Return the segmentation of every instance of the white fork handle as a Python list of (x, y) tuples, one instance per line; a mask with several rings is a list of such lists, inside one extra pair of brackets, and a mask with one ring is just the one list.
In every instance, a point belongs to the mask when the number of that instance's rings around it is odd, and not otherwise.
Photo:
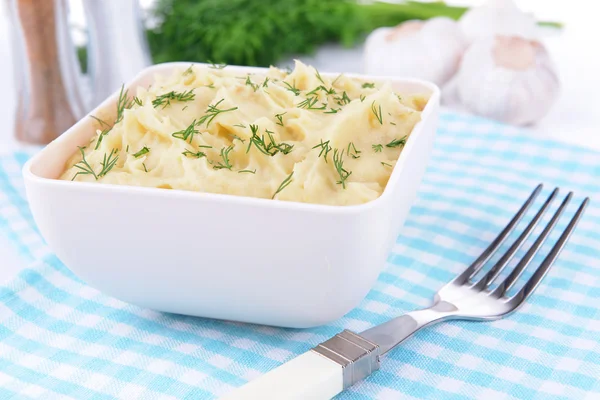
[(284, 364), (220, 398), (222, 400), (282, 400), (295, 399), (328, 400), (343, 391), (343, 369), (341, 365), (313, 351), (309, 351)]

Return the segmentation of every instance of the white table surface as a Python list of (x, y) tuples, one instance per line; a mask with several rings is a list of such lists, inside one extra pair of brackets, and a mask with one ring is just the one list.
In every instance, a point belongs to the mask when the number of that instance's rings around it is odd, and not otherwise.
[[(571, 0), (567, 2), (536, 0), (519, 0), (518, 3), (523, 10), (534, 12), (539, 18), (559, 20), (567, 24), (561, 34), (547, 37), (545, 42), (558, 67), (562, 83), (562, 94), (549, 114), (535, 126), (528, 128), (526, 134), (555, 139), (584, 146), (590, 148), (600, 150), (600, 114), (596, 100), (600, 89), (600, 52), (598, 48), (600, 33), (600, 25), (597, 21), (597, 17), (588, 0)], [(23, 147), (13, 139), (13, 116), (15, 99), (12, 95), (14, 87), (5, 7), (0, 7), (0, 84), (3, 94), (0, 98), (0, 156)], [(361, 46), (351, 49), (342, 49), (336, 46), (325, 46), (312, 57), (302, 57), (303, 61), (310, 63), (324, 71), (361, 72)], [(10, 241), (0, 233), (0, 283), (7, 281), (26, 265)], [(451, 3), (478, 4), (481, 0), (451, 2)], [(80, 12), (80, 8), (74, 7), (75, 13)]]

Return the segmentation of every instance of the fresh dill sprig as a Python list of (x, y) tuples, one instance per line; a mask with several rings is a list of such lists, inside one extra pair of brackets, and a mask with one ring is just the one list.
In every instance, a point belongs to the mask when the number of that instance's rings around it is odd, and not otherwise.
[(318, 91), (322, 91), (325, 92), (326, 95), (332, 95), (337, 93), (333, 87), (332, 87), (329, 89), (328, 89), (323, 85), (321, 85), (306, 94), (308, 95), (306, 96), (316, 95)]
[(353, 159), (357, 159), (361, 157), (360, 156), (361, 151), (356, 148), (353, 142), (349, 142), (347, 149), (347, 154), (353, 158)]
[(186, 150), (181, 154), (187, 157), (191, 157), (196, 158), (206, 157), (206, 155), (204, 152), (200, 151), (194, 152), (187, 150)]
[(297, 107), (312, 110), (322, 110), (326, 109), (327, 104), (325, 103), (320, 103), (323, 105), (319, 107), (315, 107), (316, 102), (317, 103), (318, 99), (315, 95), (314, 97), (308, 97), (303, 101), (301, 103), (297, 104)]
[(294, 146), (284, 142), (277, 144), (273, 135), (274, 132), (270, 131), (267, 128), (265, 131), (269, 137), (271, 143), (269, 145), (270, 147), (275, 149), (285, 155), (289, 154), (292, 150)]
[(292, 172), (284, 179), (274, 194), (273, 193), (272, 199), (274, 199), (276, 195), (286, 188), (292, 181), (292, 177), (294, 173), (295, 172)]
[(240, 173), (250, 173), (254, 174), (256, 173), (256, 169), (252, 170), (246, 169), (245, 170), (241, 170), (237, 172)]
[(102, 168), (100, 172), (98, 174), (98, 178), (105, 176), (115, 165), (119, 157), (118, 156), (118, 151), (117, 149), (113, 149), (108, 156), (105, 152), (103, 160), (101, 163)]
[(145, 163), (142, 163), (142, 164), (144, 168), (144, 170), (147, 174), (148, 171), (146, 166)]
[(321, 83), (325, 84), (325, 83), (320, 74), (318, 70), (315, 69), (315, 73), (317, 78)]
[(233, 150), (234, 147), (235, 146), (231, 145), (226, 148), (222, 148), (220, 154), (223, 161), (213, 166), (214, 169), (226, 169), (231, 170), (233, 166), (230, 161), (229, 157), (229, 153)]
[(194, 72), (193, 69), (193, 64), (191, 64), (183, 73), (182, 75), (185, 76), (192, 74)]
[(133, 98), (133, 102), (138, 105), (141, 106), (143, 106), (142, 100), (136, 96)]
[(245, 143), (245, 139), (242, 138), (232, 133), (229, 133), (230, 137), (231, 135), (232, 141), (234, 140), (238, 140), (242, 142), (243, 143)]
[(343, 189), (346, 189), (346, 181), (352, 173), (348, 171), (343, 168), (343, 161), (344, 149), (340, 152), (338, 149), (334, 149), (333, 160), (334, 166), (340, 178), (341, 179), (335, 183), (341, 184)]
[(213, 83), (209, 84), (204, 86), (212, 89), (216, 88), (215, 87)]
[(360, 97), (360, 101), (363, 102), (364, 102), (364, 101), (366, 97), (365, 95), (361, 94)]
[(345, 105), (350, 103), (351, 101), (346, 92), (344, 90), (341, 97), (334, 97), (334, 98), (339, 105)]
[(82, 147), (78, 146), (82, 156), (82, 160), (74, 165), (75, 169), (76, 168), (80, 170), (75, 174), (71, 180), (73, 181), (78, 175), (92, 175), (97, 181), (98, 177), (91, 166), (88, 162), (85, 157), (84, 147)]
[(150, 149), (148, 147), (144, 146), (143, 148), (136, 153), (135, 153), (132, 155), (136, 158), (142, 157), (141, 156), (146, 154), (149, 153)]
[(226, 65), (228, 64), (220, 63), (215, 63), (209, 60), (208, 59), (209, 67), (209, 68), (216, 69), (223, 69), (228, 66)]
[(298, 96), (300, 94), (300, 90), (299, 89), (295, 87), (295, 80), (291, 86), (287, 81), (283, 81), (281, 82), (285, 85), (287, 90), (292, 92), (295, 96)]
[(278, 121), (279, 122), (276, 122), (277, 125), (284, 126), (283, 121), (283, 115), (284, 115), (288, 112), (282, 112), (284, 113), (276, 114), (275, 117)]
[(324, 113), (329, 114), (333, 114), (337, 113), (342, 110), (342, 108), (338, 108), (338, 109), (331, 108), (329, 111), (325, 111)]
[(116, 118), (115, 123), (116, 124), (122, 120), (124, 114), (124, 110), (132, 107), (134, 103), (135, 99), (128, 101), (128, 90), (124, 90), (124, 85), (122, 85), (119, 95), (119, 98), (117, 102), (117, 114)]
[(213, 105), (209, 105), (206, 111), (206, 114), (199, 119), (197, 125), (199, 126), (206, 122), (207, 127), (214, 119), (218, 115), (222, 113), (227, 112), (233, 111), (238, 109), (238, 107), (234, 107), (227, 109), (218, 109), (219, 104), (225, 100), (221, 98), (217, 103)]
[(193, 101), (195, 97), (195, 94), (192, 89), (187, 91), (181, 92), (172, 91), (158, 96), (152, 101), (152, 104), (155, 108), (162, 105), (163, 110), (166, 106), (170, 105), (172, 100), (182, 102)]
[(377, 119), (380, 123), (381, 124), (383, 124), (383, 120), (381, 106), (380, 104), (377, 109), (375, 102), (374, 100), (371, 106), (371, 109), (373, 113)]
[(380, 163), (384, 166), (392, 167), (392, 165), (384, 162), (382, 162)]
[(398, 125), (396, 123), (392, 122), (390, 122), (390, 124), (396, 126), (394, 125)]
[(320, 152), (318, 156), (319, 157), (324, 154), (324, 159), (326, 163), (327, 161), (327, 156), (328, 154), (332, 149), (330, 145), (330, 140), (325, 141), (324, 143), (322, 139), (321, 138), (321, 143), (316, 145), (311, 149), (321, 148)]
[(245, 125), (240, 123), (241, 124), (236, 124), (232, 126), (240, 127), (245, 129), (246, 127)]
[(200, 132), (195, 128), (197, 124), (196, 120), (194, 120), (186, 129), (172, 133), (172, 137), (187, 141), (191, 144), (193, 139), (194, 134), (196, 134)]
[(269, 138), (270, 142), (268, 145), (265, 140), (264, 135), (259, 136), (258, 133), (259, 128), (258, 125), (252, 125), (251, 123), (250, 127), (252, 134), (249, 144), (246, 151), (247, 154), (250, 150), (253, 143), (257, 149), (266, 155), (273, 156), (279, 152), (283, 153), (284, 155), (289, 154), (292, 150), (294, 146), (284, 142), (277, 144), (273, 135), (274, 132), (267, 130), (265, 130)]
[(374, 152), (378, 153), (382, 152), (383, 148), (383, 145), (379, 144), (374, 144), (373, 143), (372, 148), (374, 151)]
[(258, 90), (259, 86), (258, 84), (255, 84), (251, 81), (250, 76), (251, 75), (247, 75), (246, 79), (245, 84), (252, 87), (253, 91), (256, 92)]
[(375, 88), (375, 84), (374, 83), (366, 82), (362, 84), (362, 88)]
[(390, 143), (386, 144), (386, 147), (391, 148), (403, 147), (406, 144), (407, 136), (404, 136), (403, 138), (397, 139), (392, 140)]
[(99, 148), (103, 138), (105, 136), (109, 133), (112, 128), (111, 126), (104, 121), (94, 116), (90, 115), (90, 117), (100, 123), (101, 127), (105, 128), (99, 133), (98, 138), (94, 150), (96, 150)]
[(268, 88), (269, 77), (266, 77), (263, 83), (262, 82), (262, 87), (266, 88), (267, 86)]
[(338, 80), (343, 76), (343, 74), (339, 74), (332, 82), (332, 88)]

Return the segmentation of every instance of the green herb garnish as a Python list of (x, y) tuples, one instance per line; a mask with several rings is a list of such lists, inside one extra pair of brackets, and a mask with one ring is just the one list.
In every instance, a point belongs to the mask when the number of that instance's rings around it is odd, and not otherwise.
[(382, 114), (381, 105), (378, 106), (378, 109), (375, 105), (375, 101), (374, 100), (371, 106), (371, 109), (373, 113), (376, 117), (380, 124), (383, 124)]
[(284, 115), (288, 112), (283, 112), (285, 113), (277, 114), (276, 113), (275, 118), (279, 121), (275, 124), (282, 126), (284, 126), (282, 118), (283, 118), (283, 114)]
[(247, 75), (245, 83), (246, 85), (251, 86), (255, 93), (258, 90), (259, 86), (258, 84), (255, 84), (251, 81), (250, 76), (251, 75)]
[(222, 148), (220, 154), (223, 161), (212, 167), (215, 169), (226, 169), (231, 170), (233, 166), (230, 161), (229, 158), (229, 153), (233, 150), (234, 146), (232, 145), (226, 148)]
[(196, 95), (193, 93), (193, 89), (188, 90), (190, 91), (178, 92), (173, 91), (157, 96), (152, 102), (152, 104), (155, 108), (162, 105), (163, 110), (166, 106), (170, 105), (172, 100), (182, 102), (193, 101)]
[(288, 82), (282, 81), (283, 84), (287, 86), (287, 88), (286, 89), (290, 91), (296, 96), (297, 96), (300, 94), (300, 90), (299, 89), (295, 87), (295, 80), (291, 86)]
[(84, 147), (82, 147), (78, 146), (82, 156), (82, 160), (74, 165), (74, 167), (80, 170), (75, 174), (71, 180), (73, 181), (78, 175), (92, 175), (97, 181), (98, 177), (91, 166), (87, 161), (85, 157)]
[(238, 109), (238, 107), (234, 107), (227, 109), (218, 109), (218, 105), (225, 100), (221, 98), (217, 103), (213, 105), (209, 105), (204, 116), (201, 117), (198, 121), (198, 126), (199, 126), (206, 122), (207, 127), (214, 119), (218, 115), (222, 113), (227, 112), (233, 111)]
[(328, 111), (326, 111), (323, 113), (329, 114), (333, 114), (337, 113), (343, 109), (340, 108), (336, 109), (332, 108)]
[(101, 163), (102, 168), (100, 172), (98, 174), (98, 178), (105, 176), (115, 165), (119, 157), (117, 156), (118, 151), (117, 149), (113, 149), (108, 156), (105, 152), (103, 160)]
[(356, 148), (353, 142), (350, 142), (348, 145), (347, 150), (347, 154), (353, 158), (354, 159), (356, 159), (360, 158), (360, 155), (358, 155), (362, 152)]
[(263, 83), (262, 82), (262, 87), (266, 88), (267, 86), (268, 88), (269, 77), (266, 77)]
[(206, 157), (206, 155), (205, 153), (200, 151), (196, 152), (188, 151), (190, 150), (186, 150), (181, 154), (187, 157), (191, 157), (196, 158)]
[(144, 146), (143, 148), (136, 153), (135, 153), (132, 155), (136, 158), (138, 158), (145, 154), (149, 153), (150, 149), (148, 147)]
[(256, 169), (252, 170), (244, 169), (246, 170), (241, 170), (237, 172), (240, 173), (250, 173), (254, 174), (256, 173)]
[(390, 124), (395, 126), (396, 124), (397, 123), (391, 122), (390, 123)]
[(364, 102), (364, 101), (366, 97), (366, 95), (365, 97), (362, 93), (360, 96), (360, 101), (363, 102)]
[(183, 73), (183, 74), (181, 75), (186, 76), (193, 73), (193, 64), (191, 64)]
[(315, 107), (316, 102), (317, 103), (318, 99), (315, 95), (314, 97), (309, 97), (297, 105), (297, 107), (312, 110), (322, 110), (326, 109), (326, 103), (322, 103), (322, 107)]
[(318, 91), (322, 91), (325, 92), (326, 95), (331, 95), (336, 94), (335, 88), (334, 90), (332, 86), (329, 90), (325, 86), (321, 85), (311, 91), (307, 93), (307, 96), (314, 95), (316, 95)]
[(133, 98), (133, 102), (138, 105), (141, 106), (143, 106), (142, 100), (136, 96)]
[(196, 134), (200, 132), (196, 129), (195, 128), (197, 124), (195, 119), (186, 129), (179, 131), (173, 133), (172, 136), (175, 138), (181, 139), (182, 140), (187, 141), (191, 144), (194, 134)]
[(340, 153), (338, 149), (334, 149), (333, 160), (334, 166), (340, 178), (341, 179), (335, 183), (342, 185), (343, 189), (346, 189), (346, 181), (353, 172), (349, 172), (343, 168), (343, 161), (344, 149)]
[(392, 165), (384, 162), (382, 162), (380, 163), (384, 166), (392, 167)]
[(148, 171), (147, 168), (145, 164), (146, 163), (142, 163), (144, 170), (147, 174)]
[(265, 140), (264, 135), (258, 136), (258, 132), (259, 128), (258, 125), (252, 125), (251, 123), (250, 127), (252, 134), (246, 153), (248, 153), (253, 143), (257, 149), (266, 155), (273, 156), (279, 152), (286, 154), (290, 153), (294, 146), (283, 142), (278, 144), (276, 142), (272, 131), (266, 130), (267, 135), (268, 135), (270, 142), (268, 145)]
[(209, 62), (210, 64), (209, 68), (216, 69), (223, 69), (228, 66), (226, 65), (228, 64), (220, 63), (220, 64), (212, 62), (213, 61), (208, 60), (208, 64)]
[(397, 139), (392, 140), (390, 143), (386, 144), (386, 147), (391, 148), (395, 148), (403, 146), (406, 144), (407, 136), (404, 136), (403, 138)]
[(129, 147), (129, 143), (126, 147), (126, 153), (128, 153)]
[(245, 125), (241, 124), (236, 124), (232, 126), (240, 127), (245, 129), (246, 127)]
[(317, 78), (321, 83), (325, 84), (325, 83), (320, 74), (318, 70), (315, 69), (315, 73)]
[(362, 84), (362, 88), (375, 88), (375, 84), (374, 83), (366, 82)]
[(374, 152), (378, 153), (382, 152), (383, 148), (383, 145), (379, 144), (374, 144), (373, 143), (372, 148), (374, 151)]
[(115, 125), (123, 119), (124, 110), (132, 107), (134, 103), (135, 99), (128, 101), (128, 90), (124, 90), (124, 85), (122, 85), (119, 95), (119, 98), (117, 104), (117, 116), (115, 121)]
[(104, 121), (94, 116), (89, 116), (100, 123), (101, 127), (105, 127), (104, 128), (100, 133), (97, 140), (94, 150), (96, 150), (99, 148), (102, 141), (103, 137), (109, 133), (112, 128), (111, 126)]
[(294, 173), (295, 172), (292, 172), (282, 182), (275, 193), (273, 194), (272, 198), (273, 200), (278, 193), (279, 193), (289, 185), (292, 181), (292, 177)]
[(326, 163), (327, 161), (327, 156), (328, 154), (332, 149), (330, 145), (330, 140), (325, 141), (324, 143), (322, 139), (321, 138), (321, 143), (313, 147), (312, 149), (321, 148), (320, 152), (318, 156), (319, 157), (324, 154), (324, 159)]
[(341, 97), (334, 97), (334, 98), (339, 105), (345, 105), (350, 103), (351, 101), (346, 92), (344, 90)]

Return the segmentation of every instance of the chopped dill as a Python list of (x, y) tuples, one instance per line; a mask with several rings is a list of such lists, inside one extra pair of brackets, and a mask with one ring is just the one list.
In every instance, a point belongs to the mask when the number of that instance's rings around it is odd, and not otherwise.
[(403, 138), (397, 139), (392, 140), (390, 143), (386, 144), (386, 147), (391, 148), (403, 147), (406, 144), (407, 136), (404, 136)]
[(341, 179), (335, 183), (341, 184), (343, 189), (346, 189), (346, 181), (352, 173), (343, 168), (343, 161), (344, 149), (340, 153), (338, 149), (334, 149), (333, 160), (334, 166), (340, 178)]
[(283, 112), (285, 113), (276, 114), (275, 117), (278, 121), (276, 124), (282, 126), (284, 126), (283, 121), (283, 115), (284, 115), (288, 112)]
[(253, 91), (256, 92), (258, 90), (259, 86), (258, 84), (254, 84), (251, 80), (250, 75), (247, 75), (246, 79), (245, 84), (252, 87)]
[(113, 149), (108, 156), (105, 152), (103, 160), (101, 163), (102, 168), (100, 172), (98, 173), (97, 177), (99, 178), (105, 176), (115, 165), (119, 157), (118, 156), (118, 151), (117, 149)]
[(282, 81), (282, 83), (286, 86), (286, 90), (290, 91), (296, 96), (298, 96), (300, 94), (300, 90), (299, 89), (295, 87), (295, 80), (291, 86), (288, 82)]
[(321, 83), (325, 84), (325, 83), (320, 74), (318, 70), (315, 69), (315, 73), (317, 78)]
[(247, 148), (246, 153), (250, 151), (252, 144), (261, 152), (266, 155), (273, 156), (279, 152), (284, 154), (288, 154), (293, 150), (293, 145), (284, 142), (277, 144), (273, 135), (274, 132), (267, 130), (265, 130), (269, 138), (270, 142), (268, 145), (265, 140), (264, 135), (259, 136), (258, 133), (259, 128), (258, 125), (252, 125), (251, 123), (250, 127), (252, 134), (249, 144)]
[(380, 163), (384, 166), (392, 167), (392, 165), (384, 162), (382, 162)]
[(220, 63), (215, 63), (209, 60), (208, 61), (209, 65), (210, 64), (209, 68), (214, 69), (223, 69), (228, 66), (226, 65), (228, 64)]
[(267, 86), (268, 88), (269, 77), (266, 77), (263, 83), (262, 82), (262, 87), (266, 88)]
[(378, 106), (378, 108), (376, 107), (375, 102), (374, 100), (371, 106), (371, 109), (373, 113), (377, 119), (380, 123), (381, 124), (383, 124), (383, 120), (382, 115), (381, 105)]
[(127, 154), (129, 149), (129, 143), (126, 147), (126, 150), (125, 150)]
[(245, 170), (241, 170), (237, 172), (240, 173), (250, 173), (254, 174), (256, 173), (256, 169), (252, 170), (246, 169)]
[(146, 163), (142, 163), (144, 170), (147, 174), (148, 171), (147, 168), (145, 164)]
[(353, 142), (349, 142), (347, 149), (347, 154), (353, 158), (353, 159), (357, 159), (361, 157), (360, 156), (361, 151), (356, 148)]
[(109, 125), (104, 121), (94, 116), (89, 116), (100, 123), (101, 127), (105, 127), (104, 128), (98, 135), (98, 139), (95, 146), (94, 150), (96, 150), (99, 148), (103, 138), (105, 136), (109, 133), (112, 128), (110, 125)]
[(85, 157), (84, 147), (82, 147), (78, 146), (79, 149), (82, 156), (82, 160), (74, 165), (75, 169), (76, 168), (80, 170), (75, 174), (71, 180), (73, 181), (78, 175), (92, 175), (97, 181), (98, 177), (91, 166), (88, 162)]
[(159, 106), (163, 106), (163, 109), (169, 105), (170, 105), (172, 100), (181, 102), (194, 101), (195, 95), (192, 88), (190, 90), (182, 92), (171, 91), (167, 93), (157, 96), (152, 102), (152, 104), (155, 108)]
[(205, 153), (200, 151), (196, 152), (188, 151), (190, 150), (186, 150), (181, 154), (187, 157), (191, 157), (196, 158), (206, 157), (206, 155)]
[(374, 152), (378, 153), (382, 152), (383, 148), (383, 145), (379, 144), (374, 144), (373, 143), (372, 148), (374, 151)]
[(194, 134), (196, 134), (200, 132), (195, 128), (197, 124), (196, 120), (194, 120), (186, 129), (179, 131), (173, 133), (172, 136), (179, 139), (192, 143), (193, 138)]
[(334, 98), (339, 105), (345, 105), (350, 103), (351, 101), (346, 92), (344, 90), (341, 97), (334, 97)]
[(209, 105), (206, 111), (206, 114), (199, 119), (197, 125), (199, 126), (206, 122), (207, 127), (214, 119), (218, 115), (222, 113), (227, 112), (233, 111), (238, 109), (238, 107), (234, 107), (227, 109), (218, 109), (219, 104), (225, 100), (221, 98), (217, 103), (213, 105)]
[(363, 102), (364, 102), (364, 101), (366, 97), (365, 95), (361, 94), (360, 97), (360, 101)]
[(330, 145), (330, 140), (325, 141), (324, 143), (322, 139), (321, 138), (321, 143), (316, 145), (311, 149), (321, 148), (320, 152), (318, 156), (319, 157), (324, 154), (324, 159), (326, 163), (327, 161), (327, 156), (328, 154), (332, 149)]
[(273, 194), (272, 198), (273, 200), (278, 193), (279, 193), (289, 185), (292, 181), (292, 177), (294, 173), (295, 172), (292, 172), (284, 179), (274, 194)]
[(133, 102), (138, 105), (141, 106), (143, 106), (142, 100), (136, 96), (133, 98)]
[(185, 76), (192, 74), (194, 72), (193, 69), (193, 64), (191, 64), (183, 73), (182, 75)]
[(395, 126), (396, 124), (397, 123), (391, 122), (390, 123), (390, 124)]
[(245, 125), (240, 123), (241, 124), (236, 124), (232, 126), (240, 127), (245, 129), (246, 127)]
[(374, 83), (366, 82), (362, 84), (362, 88), (375, 88), (375, 84)]
[(132, 155), (136, 158), (142, 157), (141, 156), (146, 154), (149, 153), (150, 149), (148, 147), (144, 146), (143, 148), (136, 153), (135, 153)]
[(323, 113), (329, 114), (333, 114), (337, 113), (343, 109), (340, 108), (336, 109), (332, 108), (328, 111), (326, 111)]
[(308, 97), (303, 101), (301, 103), (297, 104), (297, 107), (312, 110), (322, 110), (326, 109), (327, 104), (325, 103), (320, 103), (323, 105), (319, 107), (315, 107), (316, 102), (317, 103), (318, 99), (315, 95), (314, 97)]
[(229, 157), (229, 153), (233, 150), (234, 146), (232, 145), (226, 148), (222, 148), (220, 154), (223, 161), (213, 166), (214, 169), (226, 169), (231, 170), (233, 166), (230, 161)]

